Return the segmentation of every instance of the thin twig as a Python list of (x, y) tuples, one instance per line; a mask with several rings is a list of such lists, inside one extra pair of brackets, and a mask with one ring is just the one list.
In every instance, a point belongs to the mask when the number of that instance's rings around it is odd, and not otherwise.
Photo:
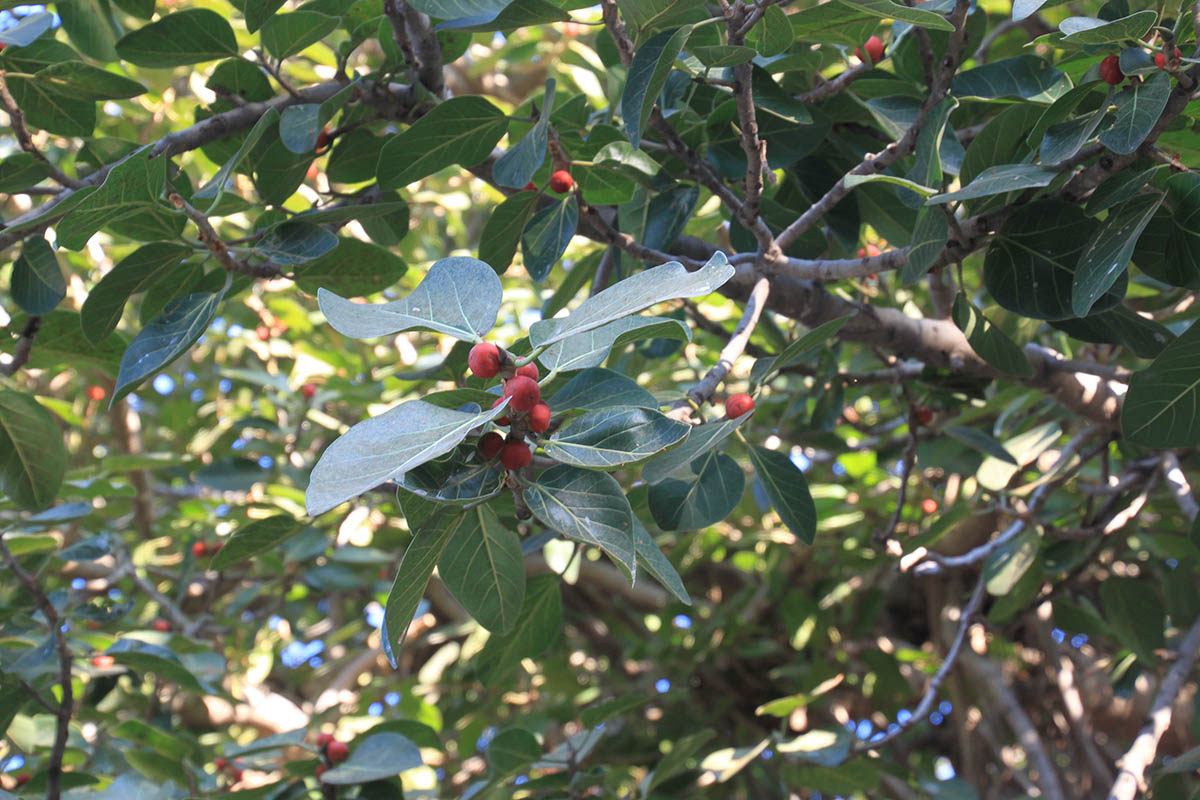
[(31, 356), (33, 344), (41, 325), (41, 317), (37, 315), (32, 315), (28, 319), (14, 348), (11, 359), (8, 363), (0, 365), (0, 373), (9, 376), (13, 375), (26, 364)]
[(10, 119), (10, 125), (22, 149), (46, 166), (51, 177), (61, 185), (73, 189), (78, 189), (84, 184), (66, 175), (43, 154), (34, 142), (25, 124), (24, 113), (10, 92), (6, 83), (4, 70), (0, 70), (0, 102)]
[(171, 191), (167, 198), (176, 208), (181, 210), (197, 227), (201, 241), (223, 267), (229, 272), (242, 274), (258, 278), (272, 278), (282, 275), (278, 267), (270, 263), (254, 265), (234, 257), (228, 246), (219, 236), (205, 215), (189, 203), (175, 191)]
[(718, 385), (725, 379), (735, 362), (741, 357), (758, 322), (770, 292), (770, 281), (764, 277), (759, 279), (754, 286), (746, 303), (743, 315), (729, 340), (721, 352), (717, 362), (686, 394), (696, 405), (701, 405), (711, 399)]

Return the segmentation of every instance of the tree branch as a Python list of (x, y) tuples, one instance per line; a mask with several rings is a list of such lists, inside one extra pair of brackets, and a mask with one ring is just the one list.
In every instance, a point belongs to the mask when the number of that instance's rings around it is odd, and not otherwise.
[(442, 97), (445, 88), (441, 47), (433, 30), (429, 16), (412, 7), (406, 0), (385, 0), (384, 10), (392, 25), (395, 40), (401, 48), (406, 60), (417, 78), (434, 96)]
[(81, 182), (66, 175), (41, 152), (34, 142), (25, 124), (24, 113), (10, 92), (6, 84), (4, 71), (0, 69), (0, 103), (10, 118), (10, 125), (22, 150), (29, 154), (46, 166), (52, 179), (65, 187), (75, 189), (81, 186)]
[(14, 348), (13, 355), (8, 363), (0, 365), (0, 373), (9, 376), (13, 375), (26, 364), (31, 356), (33, 344), (41, 325), (41, 317), (37, 315), (32, 315), (28, 319)]
[(718, 385), (725, 379), (735, 362), (741, 357), (758, 322), (770, 292), (770, 281), (764, 277), (758, 280), (747, 299), (743, 315), (729, 340), (720, 353), (717, 363), (709, 369), (705, 376), (687, 392), (687, 397), (697, 405), (701, 405), (711, 399)]

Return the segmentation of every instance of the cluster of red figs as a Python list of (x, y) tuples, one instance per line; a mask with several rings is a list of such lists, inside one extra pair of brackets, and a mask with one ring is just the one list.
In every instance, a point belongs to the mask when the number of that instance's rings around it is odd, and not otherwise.
[(317, 744), (324, 761), (315, 768), (316, 778), (321, 779), (328, 768), (336, 765), (346, 760), (349, 755), (349, 749), (346, 743), (335, 739), (331, 733), (323, 732), (318, 736)]
[(542, 402), (538, 381), (540, 374), (537, 365), (532, 362), (519, 367), (514, 365), (509, 356), (492, 343), (482, 342), (473, 347), (468, 356), (468, 366), (476, 377), (487, 380), (499, 375), (503, 382), (503, 394), (493, 405), (493, 409), (508, 398), (510, 412), (495, 419), (494, 423), (501, 427), (514, 427), (506, 438), (496, 431), (486, 433), (479, 439), (478, 448), (484, 459), (491, 460), (498, 456), (505, 469), (517, 470), (528, 465), (532, 459), (532, 451), (524, 440), (526, 431), (535, 434), (544, 432), (550, 427), (551, 415), (549, 407)]
[[(1121, 69), (1119, 56), (1115, 55), (1109, 55), (1102, 60), (1099, 66), (1099, 75), (1100, 79), (1111, 85), (1116, 86), (1122, 83), (1126, 77)], [(1166, 51), (1162, 50), (1155, 51), (1153, 57), (1155, 66), (1159, 69), (1167, 69), (1172, 61), (1177, 65), (1182, 54), (1179, 48), (1173, 47), (1173, 56), (1169, 57)]]

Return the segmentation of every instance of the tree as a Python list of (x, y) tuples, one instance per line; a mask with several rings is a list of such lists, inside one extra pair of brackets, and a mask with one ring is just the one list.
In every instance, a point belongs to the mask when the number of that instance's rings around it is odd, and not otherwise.
[(46, 6), (1, 5), (0, 102), (11, 129), (0, 162), (0, 255), (10, 264), (0, 377), (0, 625), (0, 798), (353, 797), (1186, 797), (1197, 793), (1200, 526), (1193, 491), (1200, 440), (1200, 274), (1197, 8), (1130, 9), (1125, 2), (968, 2), (661, 0), (216, 0), (202, 4), (67, 0)]

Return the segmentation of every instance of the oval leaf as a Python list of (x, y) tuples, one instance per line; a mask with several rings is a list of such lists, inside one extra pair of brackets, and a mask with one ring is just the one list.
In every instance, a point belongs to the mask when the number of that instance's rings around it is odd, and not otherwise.
[(67, 464), (67, 453), (62, 441), (62, 434), (52, 415), (29, 394), (8, 389), (0, 389), (0, 485), (6, 495), (22, 508), (35, 511), (45, 508), (52, 503), (62, 482)]
[(1132, 442), (1152, 447), (1190, 447), (1200, 442), (1200, 322), (1194, 322), (1185, 333), (1166, 346), (1150, 366), (1135, 373), (1130, 382), (1121, 413), (1121, 427), (1123, 435)]
[(569, 538), (599, 547), (632, 575), (636, 566), (636, 556), (632, 531), (633, 513), (620, 485), (607, 473), (560, 464), (545, 470), (525, 492), (525, 500), (535, 516), (550, 528)]
[(189, 65), (237, 55), (238, 49), (235, 34), (226, 19), (216, 12), (208, 9), (189, 9), (173, 13), (126, 35), (115, 44), (120, 57), (138, 66), (157, 68)]
[(612, 407), (588, 412), (574, 419), (556, 433), (543, 445), (547, 455), (564, 463), (586, 468), (607, 469), (647, 459), (682, 441), (691, 429), (688, 424), (667, 417), (657, 411), (634, 407)]
[(816, 528), (816, 510), (804, 475), (785, 453), (753, 445), (750, 449), (750, 456), (759, 480), (774, 508), (790, 531), (805, 543), (811, 545), (815, 538)]
[(465, 512), (464, 519), (447, 543), (438, 562), (438, 571), (446, 585), (467, 611), (485, 628), (494, 633), (505, 633), (515, 625), (525, 595), (525, 576), (520, 537), (504, 526), (489, 505), (478, 505)]

